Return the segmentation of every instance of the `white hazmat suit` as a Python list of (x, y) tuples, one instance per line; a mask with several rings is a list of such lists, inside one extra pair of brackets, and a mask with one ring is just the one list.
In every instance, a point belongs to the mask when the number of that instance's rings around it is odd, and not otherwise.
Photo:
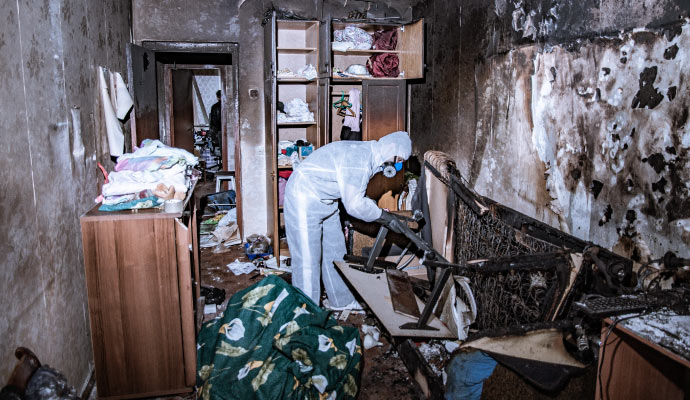
[(292, 261), (292, 283), (319, 305), (322, 277), (330, 304), (334, 307), (346, 307), (356, 301), (334, 266), (334, 261), (342, 260), (346, 252), (345, 242), (338, 211), (338, 199), (341, 199), (347, 213), (366, 222), (371, 222), (381, 217), (382, 211), (373, 200), (365, 196), (366, 188), (371, 177), (382, 169), (384, 162), (393, 160), (395, 156), (406, 160), (411, 155), (411, 142), (407, 132), (393, 132), (376, 141), (340, 141), (331, 143), (318, 149), (301, 162), (290, 177), (285, 190), (284, 213), (287, 238)]

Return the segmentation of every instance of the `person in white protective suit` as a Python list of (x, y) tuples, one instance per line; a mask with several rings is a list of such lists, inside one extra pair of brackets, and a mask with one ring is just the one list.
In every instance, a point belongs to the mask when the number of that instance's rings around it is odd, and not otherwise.
[(393, 231), (400, 232), (398, 227), (401, 222), (384, 210), (380, 209), (373, 200), (364, 196), (370, 177), (386, 168), (389, 177), (392, 164), (398, 162), (394, 169), (399, 170), (402, 161), (408, 159), (411, 153), (411, 142), (407, 132), (395, 132), (373, 141), (339, 141), (328, 144), (318, 149), (301, 162), (290, 177), (285, 190), (284, 203), (284, 213), (287, 239), (292, 261), (292, 283), (319, 305), (322, 278), (331, 307), (336, 309), (355, 308), (359, 305), (335, 268), (334, 261), (342, 260), (346, 252), (344, 236), (339, 217), (338, 198), (342, 202), (348, 214), (366, 222), (376, 221), (386, 225)]

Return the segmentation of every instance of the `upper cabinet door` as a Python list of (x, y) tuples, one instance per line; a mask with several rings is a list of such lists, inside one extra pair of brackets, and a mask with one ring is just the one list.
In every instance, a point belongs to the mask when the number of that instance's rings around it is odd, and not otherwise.
[(399, 28), (399, 42), (397, 47), (399, 51), (399, 64), (402, 77), (406, 79), (416, 79), (423, 78), (424, 74), (424, 31), (423, 18), (418, 21), (404, 25)]
[(277, 72), (276, 45), (277, 35), (275, 10), (272, 17), (264, 27), (264, 64), (265, 130), (265, 154), (267, 177), (266, 184), (267, 216), (267, 227), (273, 231), (269, 234), (274, 245), (274, 252), (279, 255), (278, 216), (277, 165), (276, 148), (277, 144), (276, 119), (277, 91), (276, 76)]
[(132, 123), (132, 144), (137, 146), (145, 139), (160, 139), (158, 112), (155, 52), (130, 43), (127, 47), (127, 56), (129, 88), (133, 97), (134, 105), (131, 119)]
[(326, 20), (321, 22), (319, 29), (319, 62), (318, 73), (320, 78), (326, 78), (331, 76), (331, 19), (329, 16)]

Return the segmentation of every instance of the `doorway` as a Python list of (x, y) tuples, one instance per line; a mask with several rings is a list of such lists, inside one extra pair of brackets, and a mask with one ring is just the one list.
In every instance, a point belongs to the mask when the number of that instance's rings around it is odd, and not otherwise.
[[(137, 112), (133, 120), (132, 137), (134, 146), (145, 138), (160, 139), (163, 143), (193, 152), (199, 142), (193, 133), (209, 132), (211, 101), (216, 100), (215, 92), (220, 89), (221, 123), (217, 148), (213, 148), (210, 157), (218, 156), (220, 171), (234, 171), (238, 228), (242, 233), (241, 173), (239, 133), (238, 76), (237, 60), (238, 48), (236, 43), (215, 42), (209, 43), (168, 42), (144, 41), (141, 46), (132, 45), (128, 59), (135, 96), (135, 108)], [(215, 77), (218, 88), (209, 96), (206, 84)]]

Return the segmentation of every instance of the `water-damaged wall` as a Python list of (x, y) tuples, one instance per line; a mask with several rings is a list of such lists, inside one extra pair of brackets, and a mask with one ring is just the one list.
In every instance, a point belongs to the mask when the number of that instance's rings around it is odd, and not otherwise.
[(130, 3), (114, 0), (94, 2), (83, 0), (51, 0), (37, 1), (19, 0), (0, 3), (0, 111), (3, 132), (0, 136), (0, 220), (0, 250), (3, 279), (0, 285), (0, 302), (3, 306), (0, 322), (0, 382), (5, 382), (14, 366), (14, 349), (18, 346), (30, 347), (42, 361), (63, 372), (79, 391), (88, 375), (92, 362), (79, 216), (91, 207), (99, 191), (98, 161), (107, 165), (109, 157), (103, 153), (103, 138), (98, 135), (99, 111), (95, 108), (97, 91), (96, 66), (105, 66), (115, 71), (126, 72), (125, 47), (130, 38)]
[[(427, 79), (414, 85), (411, 134), (418, 153), (441, 146), (454, 157), (474, 190), (580, 237), (613, 248), (637, 259), (662, 256), (668, 249), (688, 257), (690, 240), (690, 160), (690, 133), (686, 127), (690, 97), (687, 90), (690, 71), (687, 52), (690, 30), (683, 18), (688, 15), (688, 6), (679, 1), (648, 1), (631, 3), (624, 0), (610, 0), (599, 2), (551, 1), (496, 1), (488, 5), (440, 0), (423, 2), (414, 12), (427, 20)], [(414, 112), (430, 102), (432, 112)], [(449, 40), (460, 36), (459, 43)]]

